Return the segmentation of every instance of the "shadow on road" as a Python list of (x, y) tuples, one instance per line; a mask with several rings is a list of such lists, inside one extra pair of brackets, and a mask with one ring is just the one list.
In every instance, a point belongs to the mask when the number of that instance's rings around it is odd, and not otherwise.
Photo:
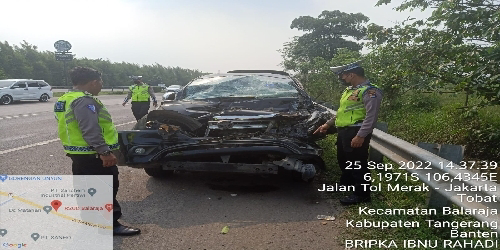
[[(144, 182), (145, 188), (149, 194), (142, 201), (119, 201), (125, 210), (123, 220), (127, 223), (139, 227), (153, 224), (165, 229), (184, 229), (196, 226), (220, 223), (231, 225), (231, 228), (241, 228), (261, 224), (298, 222), (316, 220), (316, 216), (320, 214), (339, 214), (329, 195), (316, 191), (323, 184), (315, 182), (309, 184), (292, 180), (286, 175), (267, 176), (214, 173), (177, 173), (166, 179), (156, 179), (149, 177), (145, 177)], [(115, 247), (121, 246), (122, 238), (115, 238)], [(134, 192), (141, 190), (138, 186)], [(151, 233), (146, 230), (143, 234)]]

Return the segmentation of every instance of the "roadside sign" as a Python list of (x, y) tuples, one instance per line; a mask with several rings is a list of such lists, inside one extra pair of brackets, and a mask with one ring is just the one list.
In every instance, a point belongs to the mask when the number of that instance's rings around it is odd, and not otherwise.
[(55, 55), (55, 59), (58, 61), (71, 61), (73, 58), (73, 54), (67, 53), (56, 53)]
[(60, 52), (63, 52), (68, 51), (72, 48), (71, 44), (67, 41), (63, 40), (59, 40), (54, 43), (54, 45), (55, 49)]

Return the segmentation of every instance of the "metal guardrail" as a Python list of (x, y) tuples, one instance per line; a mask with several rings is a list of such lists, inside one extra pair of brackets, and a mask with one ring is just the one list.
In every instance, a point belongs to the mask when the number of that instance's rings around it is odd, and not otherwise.
[[(485, 202), (484, 197), (495, 197), (500, 200), (500, 185), (491, 181), (484, 180), (480, 181), (467, 178), (457, 178), (460, 177), (472, 176), (474, 173), (464, 169), (459, 169), (460, 166), (412, 144), (396, 137), (383, 132), (375, 128), (373, 134), (371, 141), (370, 146), (384, 155), (391, 160), (397, 163), (401, 161), (419, 163), (417, 162), (429, 163), (421, 166), (426, 166), (430, 164), (430, 169), (407, 169), (408, 172), (418, 174), (420, 180), (428, 185), (432, 191), (434, 190), (453, 203), (465, 209), (488, 209), (490, 210), (495, 209), (500, 210), (500, 202)], [(476, 213), (471, 215), (480, 221), (494, 222), (500, 222), (500, 215), (486, 215)], [(454, 185), (470, 187), (483, 187), (477, 191), (445, 191), (445, 188), (449, 188), (451, 183)], [(482, 202), (475, 201), (471, 202), (463, 199), (459, 194), (463, 194), (474, 197), (483, 197)], [(488, 190), (484, 188), (485, 184), (489, 187), (496, 186), (496, 191)], [(442, 180), (444, 178), (437, 178), (447, 176), (448, 181)], [(500, 232), (499, 227), (495, 231)]]
[[(124, 91), (128, 90), (129, 86), (105, 86), (107, 87), (102, 89), (104, 90), (117, 91), (119, 90)], [(68, 90), (72, 88), (73, 87), (65, 86), (51, 86), (53, 90)]]
[[(464, 179), (460, 180), (457, 176), (470, 176), (474, 174), (470, 171), (461, 168), (456, 164), (408, 142), (375, 128), (370, 143), (370, 147), (376, 150), (391, 160), (396, 163), (403, 162), (424, 163), (422, 169), (405, 169), (411, 173), (415, 173), (421, 178), (418, 179), (428, 185), (431, 192), (436, 192), (449, 201), (464, 209), (482, 209), (490, 211), (493, 209), (500, 212), (500, 202), (470, 202), (463, 200), (459, 194), (476, 197), (495, 197), (500, 201), (500, 185), (491, 181), (479, 181), (471, 179)], [(449, 188), (450, 184), (461, 186), (465, 186), (469, 188), (473, 187), (496, 186), (496, 191), (483, 189), (475, 191), (444, 191)], [(476, 213), (471, 215), (479, 221), (484, 222), (500, 222), (500, 215), (485, 215)], [(337, 112), (320, 104), (316, 104), (329, 110), (332, 114)], [(447, 181), (442, 178), (439, 180), (433, 176), (440, 177), (446, 176)], [(500, 234), (500, 227), (495, 230)], [(496, 178), (500, 178), (497, 173)], [(398, 165), (393, 167), (399, 168)], [(425, 166), (431, 167), (426, 169)]]

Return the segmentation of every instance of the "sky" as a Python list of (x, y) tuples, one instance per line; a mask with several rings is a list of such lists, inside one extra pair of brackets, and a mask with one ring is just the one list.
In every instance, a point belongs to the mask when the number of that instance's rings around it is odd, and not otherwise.
[(36, 46), (42, 51), (49, 50), (54, 52), (54, 41), (65, 40), (71, 43), (72, 47), (71, 51), (77, 58), (108, 59), (112, 62), (125, 62), (150, 65), (157, 63), (167, 67), (178, 67), (215, 73), (238, 69), (263, 69), (282, 70), (280, 65), (282, 58), (278, 50), (283, 48), (283, 44), (292, 40), (294, 36), (301, 35), (301, 31), (289, 29), (293, 19), (302, 16), (317, 17), (324, 10), (338, 10), (348, 13), (362, 13), (370, 18), (369, 22), (389, 27), (410, 17), (423, 18), (430, 16), (430, 11), (397, 12), (393, 9), (403, 0), (395, 0), (389, 5), (375, 7), (377, 0), (190, 0), (87, 0), (83, 1), (65, 0), (0, 0), (2, 11), (0, 18), (0, 41), (6, 41), (12, 44), (19, 44), (24, 40)]

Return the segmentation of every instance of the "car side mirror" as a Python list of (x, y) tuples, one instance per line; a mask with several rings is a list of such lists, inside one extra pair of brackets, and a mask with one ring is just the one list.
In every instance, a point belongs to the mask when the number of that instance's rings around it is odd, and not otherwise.
[(176, 93), (171, 93), (171, 95), (170, 93), (166, 99), (167, 100), (175, 100), (175, 97)]

